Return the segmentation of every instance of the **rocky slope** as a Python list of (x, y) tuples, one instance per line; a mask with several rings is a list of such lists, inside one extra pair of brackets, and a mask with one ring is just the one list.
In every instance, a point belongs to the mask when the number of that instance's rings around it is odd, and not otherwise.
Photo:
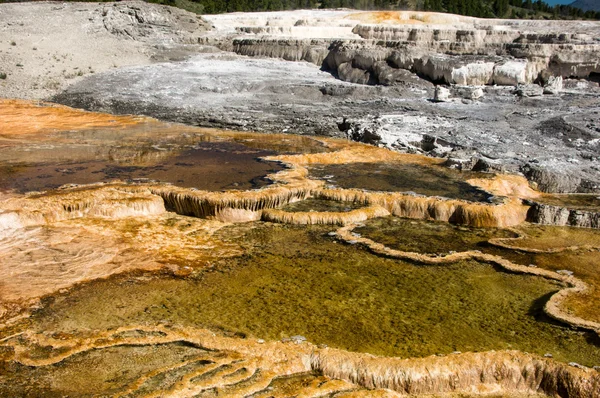
[(189, 44), (197, 42), (197, 37), (211, 27), (206, 22), (196, 15), (174, 8), (133, 1), (121, 3), (30, 2), (26, 3), (6, 3), (0, 5), (0, 71), (7, 76), (0, 80), (0, 97), (35, 99), (45, 98), (92, 74), (126, 66), (147, 64), (157, 60), (180, 58), (189, 52)]
[[(73, 56), (58, 57), (65, 62), (93, 62), (94, 71), (110, 70), (92, 75), (73, 66), (72, 72), (48, 72), (48, 78), (40, 78), (39, 68), (55, 70), (47, 59), (21, 61), (17, 53), (34, 44), (9, 46), (0, 55), (6, 65), (21, 62), (0, 85), (0, 96), (38, 98), (61, 91), (52, 100), (68, 105), (92, 110), (144, 114), (198, 125), (260, 131), (341, 136), (406, 152), (423, 153), (447, 158), (449, 166), (464, 169), (521, 172), (539, 189), (549, 192), (600, 192), (599, 150), (599, 96), (600, 22), (482, 20), (445, 14), (405, 12), (304, 11), (203, 16), (205, 20), (172, 8), (130, 2), (101, 5), (48, 3), (1, 5), (7, 33), (26, 31), (31, 41), (46, 43), (42, 15), (58, 15), (84, 30), (74, 35), (55, 25), (56, 35), (70, 40), (53, 40), (54, 46), (68, 46)], [(195, 55), (183, 61), (141, 66), (154, 60), (173, 61), (187, 55)], [(55, 79), (55, 85), (23, 83)]]

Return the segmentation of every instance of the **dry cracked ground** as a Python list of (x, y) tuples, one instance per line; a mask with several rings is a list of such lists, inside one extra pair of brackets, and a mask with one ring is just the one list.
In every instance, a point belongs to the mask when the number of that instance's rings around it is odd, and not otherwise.
[(600, 281), (598, 277), (600, 241), (600, 22), (485, 20), (452, 15), (412, 12), (303, 11), (200, 16), (170, 7), (132, 1), (112, 3), (0, 3), (0, 396), (117, 396), (386, 397), (391, 396), (600, 397)]

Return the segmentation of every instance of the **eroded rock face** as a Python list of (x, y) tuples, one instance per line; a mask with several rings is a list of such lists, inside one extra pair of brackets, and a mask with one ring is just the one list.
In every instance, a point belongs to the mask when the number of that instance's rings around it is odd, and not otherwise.
[(526, 203), (531, 206), (528, 212), (527, 217), (528, 221), (540, 224), (550, 225), (579, 227), (590, 228), (600, 228), (600, 212), (570, 209), (563, 207), (544, 204), (533, 201), (527, 201)]
[[(279, 40), (275, 42), (271, 40), (246, 38), (244, 39), (236, 39), (232, 41), (233, 46), (231, 50), (241, 55), (257, 57), (280, 58), (289, 61), (305, 61), (317, 65), (321, 65), (328, 53), (329, 42), (327, 40), (315, 39)], [(227, 45), (221, 47), (227, 47)]]
[(121, 38), (137, 41), (146, 41), (154, 44), (179, 42), (184, 43), (196, 43), (199, 36), (210, 28), (208, 24), (199, 17), (178, 8), (167, 8), (163, 6), (132, 2), (114, 3), (105, 6), (102, 10), (102, 22), (106, 30), (112, 34)]
[[(261, 25), (260, 13), (253, 18), (211, 17), (218, 29), (235, 31), (237, 43), (235, 51), (242, 54), (266, 55), (289, 59), (301, 59), (321, 64), (323, 51), (331, 42), (324, 66), (340, 75), (339, 66), (351, 61), (353, 67), (372, 73), (375, 63), (383, 61), (396, 68), (408, 70), (435, 82), (465, 85), (514, 85), (534, 82), (543, 71), (559, 77), (588, 77), (599, 70), (600, 45), (593, 39), (600, 29), (600, 24), (593, 22), (581, 24), (564, 21), (526, 21), (494, 20), (493, 25), (487, 20), (429, 13), (421, 15), (399, 12), (385, 14), (379, 13), (356, 13), (339, 11), (337, 20), (332, 12), (318, 14), (328, 21), (329, 29), (324, 29), (321, 22), (311, 22), (305, 19), (293, 22), (292, 14), (281, 18), (277, 23)], [(256, 39), (238, 40), (244, 36), (262, 34), (259, 45)], [(298, 37), (314, 39), (297, 43)], [(556, 33), (557, 27), (566, 33)], [(317, 36), (322, 42), (314, 43)], [(370, 83), (379, 83), (371, 78)]]

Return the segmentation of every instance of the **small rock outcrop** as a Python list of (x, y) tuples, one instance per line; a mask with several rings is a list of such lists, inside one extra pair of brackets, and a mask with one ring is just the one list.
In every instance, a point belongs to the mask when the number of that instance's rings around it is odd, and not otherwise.
[(544, 94), (557, 95), (563, 90), (563, 79), (561, 76), (555, 77), (556, 76), (551, 76), (547, 79), (549, 80), (544, 84), (543, 91)]
[(104, 7), (102, 11), (102, 22), (107, 31), (121, 38), (155, 43), (197, 43), (199, 35), (210, 29), (210, 25), (201, 18), (178, 8), (130, 1), (119, 3), (113, 3)]
[(437, 102), (445, 102), (449, 101), (450, 97), (450, 91), (448, 88), (441, 86), (436, 86), (434, 93), (434, 101)]
[(544, 88), (534, 84), (527, 84), (523, 85), (519, 85), (515, 91), (516, 94), (520, 97), (537, 97), (541, 96), (544, 92)]
[(526, 204), (531, 206), (527, 214), (527, 221), (535, 223), (548, 225), (567, 226), (590, 228), (600, 228), (600, 212), (570, 209), (563, 207), (544, 204), (533, 201), (526, 201)]

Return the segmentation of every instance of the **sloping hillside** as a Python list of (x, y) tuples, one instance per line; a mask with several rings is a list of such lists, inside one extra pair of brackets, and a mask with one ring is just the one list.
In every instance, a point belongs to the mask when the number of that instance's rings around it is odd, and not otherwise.
[(570, 4), (568, 4), (572, 7), (580, 8), (584, 11), (589, 11), (591, 10), (596, 11), (600, 11), (600, 0), (577, 0)]

